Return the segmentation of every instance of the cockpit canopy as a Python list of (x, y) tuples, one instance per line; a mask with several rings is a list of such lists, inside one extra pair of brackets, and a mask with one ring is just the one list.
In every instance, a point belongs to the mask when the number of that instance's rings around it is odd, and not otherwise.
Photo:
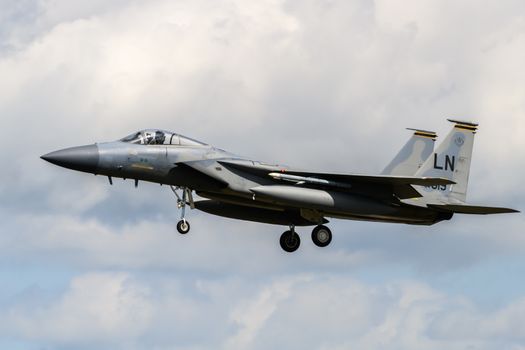
[(132, 134), (127, 136), (120, 140), (120, 141), (129, 143), (145, 145), (171, 145), (194, 146), (202, 146), (206, 145), (206, 144), (196, 140), (174, 133), (162, 130), (152, 129), (147, 129)]

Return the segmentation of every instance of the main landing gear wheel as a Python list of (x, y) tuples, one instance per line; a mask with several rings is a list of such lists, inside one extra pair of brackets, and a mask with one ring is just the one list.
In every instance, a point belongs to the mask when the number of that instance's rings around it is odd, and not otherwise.
[(190, 225), (188, 221), (184, 220), (180, 220), (177, 224), (177, 231), (181, 234), (185, 234), (189, 232), (190, 230)]
[(283, 250), (290, 253), (295, 251), (299, 248), (300, 244), (300, 238), (298, 234), (293, 230), (288, 230), (290, 231), (286, 231), (281, 235), (280, 240), (280, 244)]
[(332, 234), (329, 228), (323, 225), (318, 225), (313, 229), (312, 234), (312, 240), (316, 246), (321, 247), (325, 247), (329, 245), (332, 239)]

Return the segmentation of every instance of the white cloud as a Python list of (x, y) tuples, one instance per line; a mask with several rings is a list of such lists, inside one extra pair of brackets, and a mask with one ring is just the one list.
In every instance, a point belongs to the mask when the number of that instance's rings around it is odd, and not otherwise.
[[(403, 126), (436, 129), (442, 137), (448, 130), (443, 118), (450, 116), (480, 121), (468, 196), (478, 203), (523, 207), (521, 177), (524, 167), (524, 31), (523, 2), (516, 0), (479, 2), (427, 1), (260, 1), (102, 1), (78, 2), (50, 0), (9, 2), (0, 16), (0, 115), (2, 119), (0, 191), (0, 262), (17, 272), (16, 263), (40, 265), (55, 264), (98, 273), (79, 275), (62, 294), (48, 304), (41, 302), (36, 309), (8, 304), (0, 317), (4, 333), (53, 347), (89, 347), (91, 339), (103, 348), (116, 348), (125, 336), (124, 348), (162, 348), (271, 347), (335, 349), (356, 348), (519, 348), (523, 340), (522, 325), (523, 301), (514, 299), (495, 311), (415, 281), (369, 285), (346, 276), (373, 266), (388, 275), (390, 266), (403, 266), (413, 278), (428, 279), (496, 258), (523, 256), (523, 216), (465, 217), (427, 228), (334, 221), (331, 225), (335, 234), (332, 246), (323, 250), (313, 247), (306, 233), (299, 253), (290, 256), (280, 251), (277, 240), (282, 228), (235, 222), (191, 213), (192, 233), (184, 238), (175, 232), (176, 213), (169, 192), (146, 186), (107, 185), (105, 180), (52, 167), (38, 158), (41, 154), (64, 147), (118, 138), (145, 126), (172, 129), (249, 156), (322, 170), (372, 172), (380, 170), (406, 138)], [(328, 270), (337, 276), (323, 277)]]
[[(278, 1), (251, 4), (235, 1), (214, 3), (157, 1), (141, 3), (75, 6), (76, 15), (69, 2), (55, 1), (45, 4), (42, 16), (61, 20), (49, 20), (54, 26), (21, 50), (0, 60), (2, 112), (12, 125), (31, 118), (33, 127), (27, 136), (39, 145), (26, 153), (25, 166), (46, 150), (73, 144), (113, 139), (139, 128), (152, 125), (178, 130), (223, 146), (267, 159), (314, 167), (328, 166), (339, 171), (378, 171), (391, 155), (384, 150), (398, 145), (405, 136), (400, 129), (393, 134), (389, 125), (444, 128), (443, 117), (456, 116), (480, 120), (491, 137), (505, 135), (511, 146), (523, 148), (519, 128), (508, 129), (508, 123), (520, 123), (523, 112), (520, 62), (522, 55), (521, 16), (507, 13), (519, 2), (476, 8), (469, 30), (464, 30), (464, 12), (469, 13), (469, 6), (431, 1), (421, 4), (417, 1), (400, 6), (393, 2), (377, 2), (373, 8), (369, 2), (306, 2), (300, 6)], [(492, 143), (477, 145), (481, 153), (510, 164), (504, 148), (487, 147)], [(333, 149), (342, 150), (347, 162), (325, 155)], [(353, 150), (369, 144), (368, 138), (382, 138), (364, 153)], [(69, 132), (49, 137), (49, 130), (59, 128)], [(15, 136), (2, 140), (10, 150)], [(492, 123), (503, 117), (506, 123)], [(266, 135), (274, 135), (270, 144)]]
[[(523, 225), (523, 218), (520, 214), (509, 218), (498, 216), (490, 219), (485, 217), (474, 220), (470, 217), (462, 217), (428, 228), (372, 223), (360, 223), (336, 220), (330, 224), (334, 233), (334, 242), (326, 249), (315, 248), (309, 237), (311, 228), (297, 228), (302, 238), (300, 250), (291, 256), (281, 250), (278, 244), (279, 235), (284, 231), (283, 227), (223, 219), (194, 211), (187, 213), (193, 229), (190, 234), (182, 236), (176, 232), (175, 225), (179, 218), (173, 203), (168, 209), (162, 203), (170, 201), (170, 194), (165, 192), (166, 197), (160, 196), (162, 188), (146, 187), (136, 190), (130, 185), (126, 197), (117, 196), (116, 203), (101, 201), (90, 215), (78, 214), (74, 207), (61, 214), (16, 214), (3, 216), (1, 227), (4, 234), (0, 237), (1, 261), (15, 260), (28, 264), (46, 261), (81, 268), (161, 270), (226, 275), (232, 272), (246, 276), (256, 273), (274, 275), (284, 271), (353, 271), (385, 265), (403, 264), (422, 274), (444, 273), (471, 267), (479, 263), (503, 257), (520, 257), (523, 253), (525, 240), (520, 229)], [(145, 209), (145, 198), (147, 203), (157, 203)], [(62, 210), (56, 203), (52, 210)], [(104, 183), (95, 186), (110, 186)], [(500, 227), (509, 227), (504, 232)]]
[(101, 342), (125, 345), (128, 338), (133, 338), (142, 333), (149, 325), (152, 312), (152, 301), (148, 296), (149, 292), (148, 288), (138, 283), (123, 273), (93, 273), (77, 277), (73, 279), (67, 291), (49, 305), (39, 305), (35, 307), (26, 307), (22, 304), (6, 310), (2, 319), (3, 329), (9, 329), (11, 335), (16, 335), (39, 341), (60, 344), (76, 343), (87, 344)]
[(239, 326), (239, 329), (235, 335), (227, 340), (224, 346), (225, 349), (243, 349), (250, 348), (257, 337), (260, 330), (272, 316), (277, 309), (280, 303), (291, 297), (292, 287), (298, 282), (310, 280), (306, 277), (298, 277), (287, 280), (275, 282), (270, 286), (262, 290), (259, 295), (234, 309), (231, 315), (231, 318), (235, 324)]
[[(253, 273), (277, 273), (285, 266), (289, 269), (297, 269), (308, 265), (314, 268), (332, 266), (338, 269), (353, 268), (371, 263), (378, 258), (374, 252), (365, 251), (345, 251), (341, 246), (331, 251), (318, 251), (309, 240), (308, 235), (304, 235), (303, 250), (290, 262), (288, 254), (282, 251), (278, 244), (278, 236), (285, 230), (278, 227), (232, 221), (216, 218), (212, 220), (199, 213), (193, 213), (190, 217), (193, 229), (186, 237), (177, 233), (175, 227), (176, 219), (170, 219), (162, 216), (125, 223), (121, 228), (104, 224), (94, 219), (85, 219), (79, 216), (20, 216), (12, 221), (12, 226), (4, 225), (6, 234), (0, 238), (0, 248), (3, 252), (4, 259), (14, 258), (29, 263), (43, 259), (47, 261), (66, 263), (70, 266), (82, 267), (97, 266), (101, 268), (129, 268), (196, 272), (226, 275), (233, 271), (238, 274), (249, 275)], [(322, 258), (314, 263), (310, 262), (312, 254)]]
[(518, 348), (525, 337), (522, 327), (524, 304), (521, 299), (494, 311), (484, 311), (468, 300), (454, 295), (447, 295), (415, 281), (399, 281), (380, 286), (365, 284), (341, 275), (288, 275), (273, 279), (261, 278), (253, 279), (254, 285), (244, 285), (245, 279), (199, 280), (190, 279), (180, 285), (170, 281), (168, 276), (139, 280), (124, 273), (90, 273), (75, 278), (64, 293), (48, 304), (30, 308), (17, 304), (3, 311), (0, 320), (3, 329), (41, 345), (52, 344), (68, 347), (75, 347), (90, 344), (99, 348), (134, 348), (211, 349), (223, 344), (224, 349), (262, 349), (272, 347), (323, 349), (365, 348), (370, 349), (438, 349), (442, 348), (459, 349), (469, 348), (486, 349), (497, 347)]

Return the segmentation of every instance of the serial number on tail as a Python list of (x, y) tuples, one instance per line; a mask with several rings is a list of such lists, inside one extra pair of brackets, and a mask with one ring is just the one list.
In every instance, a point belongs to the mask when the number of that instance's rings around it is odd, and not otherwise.
[(434, 185), (432, 186), (425, 186), (425, 188), (427, 191), (431, 191), (435, 190), (440, 191), (447, 191), (447, 185)]

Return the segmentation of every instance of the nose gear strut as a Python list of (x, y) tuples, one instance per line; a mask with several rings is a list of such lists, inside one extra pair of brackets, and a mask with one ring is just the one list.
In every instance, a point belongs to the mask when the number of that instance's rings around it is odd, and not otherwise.
[[(189, 204), (191, 209), (195, 208), (192, 194), (192, 190), (186, 187), (179, 187), (169, 186), (177, 198), (177, 208), (181, 210), (181, 220), (177, 224), (177, 231), (182, 234), (187, 234), (190, 230), (190, 226), (189, 222), (185, 218), (185, 213), (186, 205)], [(182, 197), (178, 194), (177, 190), (182, 190)]]

